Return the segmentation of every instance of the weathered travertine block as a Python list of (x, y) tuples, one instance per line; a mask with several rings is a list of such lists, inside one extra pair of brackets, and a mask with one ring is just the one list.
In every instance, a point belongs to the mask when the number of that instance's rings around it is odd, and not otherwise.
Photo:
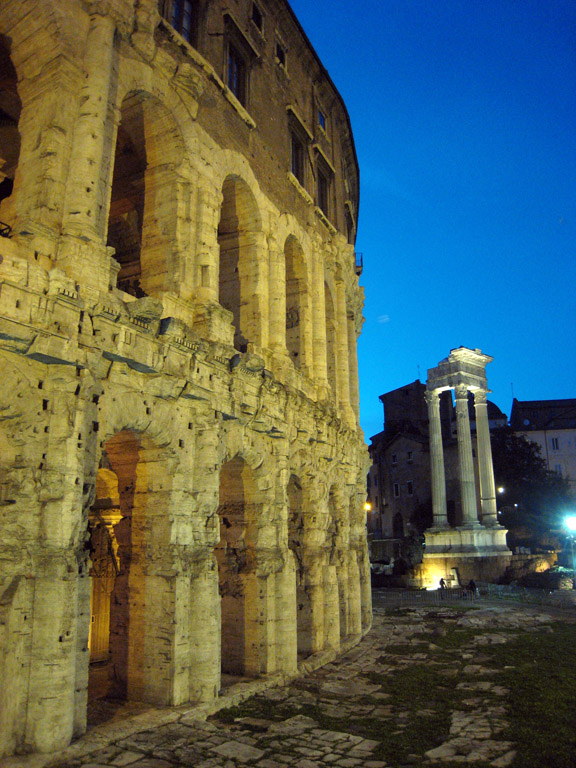
[[(87, 709), (96, 697), (114, 695), (165, 706), (207, 701), (219, 695), (222, 675), (296, 674), (298, 659), (357, 640), (371, 623), (370, 583), (362, 506), (367, 455), (359, 426), (356, 350), (363, 300), (355, 272), (354, 228), (358, 199), (358, 170), (346, 107), (285, 3), (262, 2), (265, 30), (255, 28), (249, 0), (236, 3), (233, 15), (224, 2), (210, 2), (188, 30), (179, 24), (175, 0), (160, 4), (153, 0), (89, 3), (58, 0), (5, 0), (0, 17), (0, 209), (0, 261), (0, 371), (0, 754), (59, 750), (86, 730)], [(294, 43), (289, 80), (272, 47), (276, 39)], [(242, 85), (232, 79), (226, 58), (233, 51), (246, 58)], [(318, 190), (316, 169), (322, 165), (328, 189)], [(318, 129), (320, 109), (327, 124)]]

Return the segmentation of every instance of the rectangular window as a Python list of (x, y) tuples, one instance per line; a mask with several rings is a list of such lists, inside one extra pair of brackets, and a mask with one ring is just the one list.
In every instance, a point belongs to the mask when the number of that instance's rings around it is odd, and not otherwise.
[(284, 48), (281, 44), (277, 42), (276, 45), (276, 57), (278, 64), (282, 66), (282, 67), (286, 67), (286, 52)]
[(412, 481), (407, 481), (407, 485), (406, 483), (407, 488), (407, 492), (408, 496), (413, 496), (413, 485)]
[(552, 450), (556, 451), (559, 450), (559, 439), (555, 437), (553, 438), (551, 438), (551, 446)]
[(398, 498), (400, 495), (400, 490), (399, 485), (398, 483), (394, 483), (393, 486), (393, 494), (395, 498)]
[(303, 187), (305, 184), (305, 176), (304, 172), (305, 164), (304, 160), (305, 158), (305, 151), (304, 146), (299, 137), (292, 133), (291, 138), (291, 170), (293, 174)]
[(318, 112), (318, 123), (321, 128), (326, 132), (326, 118), (324, 113), (320, 110)]
[(185, 40), (193, 45), (197, 45), (198, 13), (198, 5), (196, 0), (164, 0), (161, 4), (161, 14), (170, 24)]
[(397, 462), (397, 456), (396, 454), (392, 454), (391, 459), (392, 464), (396, 464)]
[(408, 451), (407, 454), (407, 458), (408, 462), (412, 462), (413, 458), (413, 453), (412, 451)]
[(241, 104), (245, 106), (246, 100), (246, 64), (244, 59), (236, 47), (231, 43), (228, 44), (228, 80), (227, 84), (229, 88)]
[(259, 8), (256, 3), (252, 3), (252, 13), (251, 18), (253, 22), (260, 32), (262, 28), (263, 23), (262, 14)]
[(329, 209), (329, 179), (322, 169), (318, 168), (317, 176), (318, 178), (318, 206), (324, 213), (328, 215)]

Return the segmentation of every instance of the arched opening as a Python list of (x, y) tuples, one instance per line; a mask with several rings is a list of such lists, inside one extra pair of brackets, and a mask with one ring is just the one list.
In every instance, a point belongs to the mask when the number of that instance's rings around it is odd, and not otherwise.
[(230, 176), (225, 180), (222, 190), (223, 197), (218, 232), (218, 241), (220, 252), (219, 291), (219, 303), (233, 314), (234, 336), (234, 347), (241, 352), (245, 352), (249, 342), (255, 343), (259, 341), (260, 322), (256, 302), (256, 291), (258, 262), (256, 252), (256, 240), (261, 227), (256, 204), (252, 194), (246, 184), (240, 178)]
[(21, 110), (21, 104), (17, 89), (17, 75), (10, 57), (10, 46), (6, 36), (0, 35), (0, 219), (3, 223), (11, 224), (12, 218), (8, 208), (8, 201), (13, 191), (15, 175), (20, 153), (20, 137), (18, 126)]
[(308, 314), (306, 270), (303, 251), (296, 238), (290, 236), (286, 241), (284, 250), (285, 260), (286, 310), (286, 348), (293, 363), (296, 368), (305, 370), (307, 366), (305, 342)]
[(306, 658), (311, 652), (312, 624), (312, 607), (309, 586), (306, 581), (307, 577), (304, 556), (304, 518), (302, 485), (300, 479), (295, 475), (291, 475), (287, 488), (288, 504), (288, 546), (294, 556), (296, 572), (296, 591), (297, 650), (299, 659)]
[(97, 474), (96, 483), (96, 498), (89, 515), (90, 550), (91, 570), (90, 628), (88, 645), (90, 656), (89, 687), (89, 700), (106, 697), (110, 691), (110, 606), (116, 578), (119, 572), (118, 551), (118, 544), (114, 531), (121, 518), (118, 484), (118, 479), (115, 473), (102, 465), (107, 463), (105, 455)]
[(118, 288), (136, 297), (151, 295), (176, 288), (178, 280), (175, 261), (177, 193), (175, 189), (177, 178), (174, 169), (182, 158), (183, 148), (181, 136), (173, 118), (165, 107), (156, 99), (141, 92), (126, 95), (121, 107), (121, 118), (116, 141), (107, 244), (115, 249), (115, 258), (119, 263)]
[[(219, 589), (221, 601), (221, 662), (223, 675), (253, 676), (259, 673), (258, 587), (255, 571), (255, 553), (257, 528), (254, 479), (252, 471), (243, 459), (236, 457), (223, 465), (220, 476), (220, 490), (218, 511), (220, 520), (220, 540), (215, 549), (219, 575)], [(224, 676), (223, 685), (227, 684)]]
[(337, 392), (336, 373), (336, 320), (333, 296), (329, 287), (325, 282), (325, 310), (327, 373), (328, 383), (332, 389), (333, 396), (336, 397)]
[(91, 702), (104, 697), (111, 699), (141, 701), (162, 705), (171, 704), (172, 646), (172, 590), (169, 579), (162, 574), (162, 554), (169, 541), (169, 500), (173, 470), (172, 461), (147, 437), (129, 430), (123, 430), (107, 440), (103, 447), (96, 487), (96, 500), (90, 514), (92, 569), (90, 653), (91, 659), (89, 694)]

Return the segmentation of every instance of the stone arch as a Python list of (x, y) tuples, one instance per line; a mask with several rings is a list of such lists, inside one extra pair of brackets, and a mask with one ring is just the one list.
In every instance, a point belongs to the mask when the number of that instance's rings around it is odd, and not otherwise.
[(334, 399), (337, 395), (337, 362), (336, 357), (337, 349), (336, 345), (337, 331), (335, 304), (333, 292), (326, 281), (324, 285), (325, 305), (326, 343), (327, 377), (328, 383), (332, 390)]
[(95, 487), (95, 499), (89, 513), (89, 520), (91, 575), (90, 626), (88, 645), (90, 657), (89, 698), (95, 697), (95, 687), (100, 692), (107, 692), (107, 670), (104, 665), (109, 661), (110, 647), (110, 603), (116, 577), (119, 571), (118, 562), (118, 543), (113, 529), (121, 520), (118, 486), (118, 477), (111, 469), (101, 466), (97, 473)]
[(219, 576), (219, 589), (221, 601), (221, 661), (223, 674), (242, 675), (257, 675), (260, 671), (259, 649), (260, 645), (260, 633), (257, 619), (258, 611), (258, 580), (255, 571), (255, 553), (258, 542), (258, 513), (254, 472), (241, 456), (236, 456), (223, 464), (221, 469), (218, 513), (220, 521), (220, 538), (215, 550)]
[(301, 244), (293, 235), (289, 235), (285, 241), (284, 250), (285, 272), (286, 318), (286, 348), (294, 366), (307, 374), (311, 373), (311, 357), (310, 344), (312, 331), (311, 326), (310, 281), (305, 257)]
[(17, 74), (10, 53), (10, 41), (4, 36), (0, 34), (0, 221), (10, 224), (13, 219), (9, 209), (20, 152), (20, 135), (18, 127), (22, 107), (17, 86)]
[[(170, 580), (166, 575), (171, 565), (166, 556), (170, 541), (170, 518), (168, 511), (176, 460), (169, 449), (163, 449), (146, 433), (126, 428), (115, 432), (103, 442), (100, 464), (96, 479), (96, 498), (90, 513), (90, 526), (97, 565), (105, 570), (100, 575), (92, 570), (92, 578), (105, 578), (108, 590), (109, 626), (108, 648), (104, 649), (110, 662), (106, 674), (98, 679), (91, 676), (91, 692), (96, 697), (104, 695), (165, 705), (173, 704), (173, 591)], [(98, 590), (92, 589), (92, 601)]]
[(247, 350), (248, 343), (258, 343), (261, 336), (261, 321), (257, 309), (258, 257), (257, 253), (258, 237), (261, 233), (262, 223), (255, 197), (246, 182), (237, 175), (229, 175), (224, 181), (222, 188), (222, 200), (218, 230), (218, 241), (220, 253), (219, 280), (219, 303), (233, 314), (234, 344), (236, 349), (242, 352)]
[(145, 91), (134, 90), (125, 95), (120, 107), (120, 120), (116, 141), (109, 212), (107, 244), (115, 249), (115, 257), (119, 264), (118, 287), (134, 296), (157, 295), (164, 291), (177, 290), (180, 267), (176, 246), (177, 214), (177, 196), (174, 189), (177, 181), (175, 170), (181, 163), (184, 155), (184, 144), (178, 124), (172, 114), (160, 100)]

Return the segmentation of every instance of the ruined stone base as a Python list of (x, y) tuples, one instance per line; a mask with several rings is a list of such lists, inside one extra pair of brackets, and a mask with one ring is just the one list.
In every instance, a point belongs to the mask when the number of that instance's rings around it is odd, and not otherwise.
[(416, 574), (416, 579), (422, 587), (438, 587), (440, 579), (444, 578), (449, 586), (465, 586), (469, 580), (495, 582), (503, 575), (510, 562), (512, 555), (506, 544), (506, 529), (500, 526), (486, 527), (478, 525), (455, 528), (440, 528), (427, 530), (425, 537), (425, 551), (422, 564)]

